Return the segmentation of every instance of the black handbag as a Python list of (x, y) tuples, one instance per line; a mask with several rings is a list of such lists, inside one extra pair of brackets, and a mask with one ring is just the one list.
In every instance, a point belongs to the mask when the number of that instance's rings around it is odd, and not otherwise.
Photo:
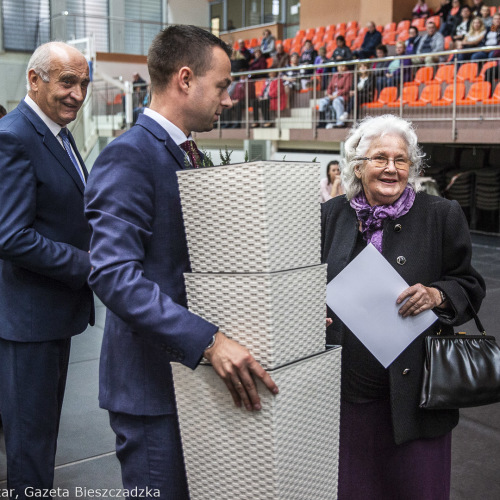
[(479, 406), (500, 402), (500, 349), (496, 342), (495, 337), (487, 335), (473, 307), (469, 301), (469, 306), (473, 316), (480, 335), (467, 335), (463, 333), (445, 336), (439, 334), (427, 336), (425, 340), (425, 360), (423, 380), (420, 401), (420, 408), (427, 409), (454, 409)]

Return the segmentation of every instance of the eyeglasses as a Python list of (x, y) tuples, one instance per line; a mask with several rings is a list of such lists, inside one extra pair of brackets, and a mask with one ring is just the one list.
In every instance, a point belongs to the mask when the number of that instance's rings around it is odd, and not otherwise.
[(395, 164), (396, 169), (408, 171), (410, 167), (411, 163), (408, 159), (402, 158), (389, 158), (385, 156), (381, 155), (377, 155), (372, 157), (360, 157), (355, 159), (357, 160), (370, 161), (374, 167), (379, 168), (386, 168), (391, 160)]

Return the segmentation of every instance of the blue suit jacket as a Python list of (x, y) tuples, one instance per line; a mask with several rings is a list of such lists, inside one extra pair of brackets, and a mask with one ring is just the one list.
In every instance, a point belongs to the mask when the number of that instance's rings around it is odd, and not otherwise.
[[(90, 267), (88, 251), (90, 235), (90, 229), (83, 212), (83, 184), (74, 166), (62, 146), (34, 111), (23, 101), (0, 122), (0, 338), (17, 341), (44, 341), (66, 338), (82, 332), (93, 319), (94, 314), (92, 293), (87, 284)], [(83, 162), (73, 141), (73, 147), (83, 167)]]
[(136, 125), (105, 148), (98, 158), (92, 170), (85, 195), (87, 215), (92, 228), (91, 249), (92, 270), (89, 284), (108, 308), (101, 355), (100, 374), (100, 406), (109, 410), (138, 415), (158, 415), (176, 412), (171, 373), (170, 361), (178, 361), (194, 369), (218, 327), (187, 311), (183, 273), (190, 270), (176, 172), (184, 167), (184, 154), (162, 127), (149, 117), (141, 114)]

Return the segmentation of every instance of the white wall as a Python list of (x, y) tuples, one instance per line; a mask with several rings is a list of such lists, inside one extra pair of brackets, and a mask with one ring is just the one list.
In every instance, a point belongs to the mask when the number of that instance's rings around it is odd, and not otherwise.
[(20, 100), (22, 100), (26, 94), (26, 68), (31, 54), (5, 53), (0, 55), (0, 74), (3, 75), (2, 82), (0, 86), (0, 103), (9, 111), (15, 108)]
[(166, 4), (166, 19), (163, 20), (169, 24), (190, 24), (207, 28), (209, 25), (209, 2), (206, 0), (165, 0)]

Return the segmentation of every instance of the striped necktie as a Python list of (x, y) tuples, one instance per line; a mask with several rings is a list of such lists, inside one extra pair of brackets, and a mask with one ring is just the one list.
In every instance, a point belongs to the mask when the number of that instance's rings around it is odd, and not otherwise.
[(81, 168), (72, 150), (70, 141), (68, 136), (68, 132), (67, 128), (63, 127), (59, 134), (62, 140), (64, 148), (77, 171), (84, 185), (86, 184), (86, 182)]

